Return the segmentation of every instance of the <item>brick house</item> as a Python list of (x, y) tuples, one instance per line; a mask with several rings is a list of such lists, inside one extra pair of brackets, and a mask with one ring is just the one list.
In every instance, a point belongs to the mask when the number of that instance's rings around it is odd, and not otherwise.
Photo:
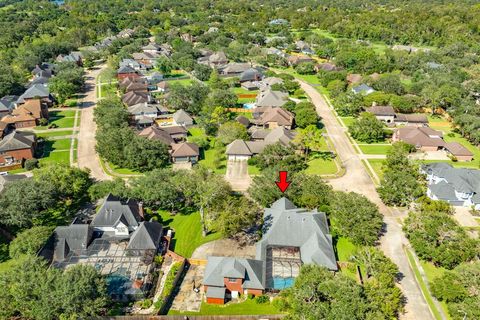
[(11, 115), (8, 115), (2, 118), (2, 122), (13, 125), (16, 129), (23, 128), (29, 128), (37, 126), (39, 124), (39, 120), (43, 118), (48, 119), (48, 108), (47, 104), (43, 102), (39, 99), (34, 99), (30, 100), (26, 100), (25, 103), (19, 106), (13, 110)]
[(210, 256), (208, 259), (204, 280), (204, 289), (206, 293), (207, 303), (218, 304), (224, 304), (227, 299), (236, 298), (241, 294), (251, 294), (255, 296), (261, 295), (265, 289), (263, 283), (263, 261), (231, 257), (218, 257)]
[(34, 157), (34, 152), (36, 144), (36, 138), (34, 133), (28, 132), (22, 132), (14, 131), (4, 137), (0, 142), (0, 167), (7, 167), (22, 164), (24, 160), (31, 159)]

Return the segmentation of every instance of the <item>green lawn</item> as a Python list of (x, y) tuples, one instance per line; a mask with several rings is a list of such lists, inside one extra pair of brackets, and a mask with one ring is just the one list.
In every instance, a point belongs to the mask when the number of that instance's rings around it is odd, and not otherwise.
[(220, 163), (218, 167), (218, 169), (215, 165), (215, 160), (218, 155), (217, 150), (218, 149), (212, 148), (207, 149), (209, 150), (204, 150), (203, 153), (203, 159), (201, 159), (198, 163), (220, 174), (225, 174), (226, 172), (226, 166), (227, 162), (226, 160), (226, 156), (223, 151), (221, 154)]
[(339, 237), (336, 243), (336, 248), (338, 257), (338, 261), (345, 262), (350, 261), (351, 256), (354, 255), (357, 249), (356, 245), (355, 245), (348, 239), (343, 237)]
[(168, 85), (179, 84), (184, 85), (182, 86), (187, 86), (191, 84), (195, 80), (189, 79), (180, 79), (178, 80), (169, 80), (167, 81)]
[(386, 155), (388, 151), (390, 151), (392, 147), (390, 144), (359, 144), (359, 147), (364, 154)]
[(294, 69), (290, 67), (291, 68), (279, 69), (274, 69), (272, 68), (273, 71), (277, 73), (284, 73), (289, 74), (306, 82), (310, 84), (319, 85), (320, 83), (319, 79), (318, 78), (315, 74), (313, 75), (302, 75), (297, 73)]
[(436, 320), (442, 319), (442, 318), (439, 311), (438, 310), (435, 305), (432, 297), (426, 283), (424, 282), (414, 258), (411, 252), (407, 248), (407, 255), (410, 265), (411, 265), (415, 275), (417, 282), (419, 285), (422, 291), (428, 305), (434, 316)]
[(198, 137), (205, 136), (206, 138), (206, 135), (203, 128), (197, 127), (193, 127), (188, 130), (188, 132), (189, 134), (194, 137)]
[(36, 134), (37, 137), (46, 138), (60, 136), (66, 136), (74, 134), (72, 130), (67, 130), (63, 131), (63, 130), (61, 131), (54, 131), (39, 133)]
[(114, 173), (126, 175), (142, 175), (142, 173), (126, 168), (122, 168), (113, 164), (109, 163), (109, 165), (111, 169)]
[[(435, 278), (440, 277), (443, 275), (446, 270), (445, 268), (439, 267), (434, 266), (432, 263), (420, 260), (420, 263), (424, 271), (429, 283), (433, 283), (432, 282)], [(451, 319), (450, 315), (449, 314), (447, 305), (445, 301), (439, 301), (442, 308), (444, 312), (447, 316), (447, 319)]]
[(353, 117), (338, 117), (342, 120), (346, 127), (349, 127), (355, 120), (355, 118)]
[(200, 312), (185, 312), (185, 313), (172, 310), (167, 315), (259, 315), (278, 314), (282, 313), (277, 309), (270, 303), (260, 304), (256, 303), (254, 299), (247, 299), (246, 301), (238, 303), (232, 302), (225, 305), (218, 305), (208, 304), (202, 301)]
[(97, 96), (101, 98), (103, 98), (109, 96), (115, 96), (117, 93), (117, 84), (113, 83), (111, 84), (106, 84), (98, 85), (97, 88)]
[(254, 98), (238, 98), (237, 101), (238, 104), (242, 104), (255, 102), (257, 100)]
[(165, 211), (161, 211), (159, 214), (163, 226), (172, 228), (175, 232), (172, 244), (173, 250), (178, 254), (188, 258), (191, 256), (196, 248), (205, 243), (222, 238), (220, 233), (214, 233), (210, 234), (205, 237), (202, 236), (202, 230), (200, 217), (200, 213), (196, 212), (188, 214), (183, 214), (171, 215)]
[(76, 107), (77, 105), (77, 99), (75, 98), (69, 98), (71, 99), (67, 99), (63, 104), (64, 106), (69, 107)]
[(54, 117), (74, 117), (76, 112), (75, 110), (62, 110), (60, 111), (51, 111), (49, 112), (49, 116), (53, 118)]
[(67, 139), (54, 140), (48, 141), (45, 142), (45, 151), (64, 150), (69, 150), (71, 146), (71, 139), (67, 138)]
[(56, 163), (60, 163), (69, 164), (70, 162), (70, 153), (67, 149), (66, 151), (55, 151), (47, 152), (47, 155), (39, 159), (40, 164)]
[(369, 159), (366, 161), (368, 161), (379, 178), (382, 179), (383, 176), (382, 167), (384, 159)]
[(259, 90), (253, 90), (251, 91), (246, 89), (242, 87), (235, 87), (231, 90), (236, 94), (258, 94)]
[(260, 174), (261, 170), (256, 166), (250, 165), (248, 165), (248, 174), (251, 175), (256, 175)]
[(332, 159), (328, 159), (316, 158), (316, 159), (309, 160), (307, 170), (306, 168), (305, 173), (309, 174), (324, 175), (332, 175), (336, 173), (337, 173), (338, 169), (336, 164), (334, 160)]

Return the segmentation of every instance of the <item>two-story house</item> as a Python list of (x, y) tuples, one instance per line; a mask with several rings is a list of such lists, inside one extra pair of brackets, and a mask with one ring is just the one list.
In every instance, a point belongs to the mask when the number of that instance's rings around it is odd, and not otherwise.
[(444, 163), (431, 163), (423, 166), (422, 165), (421, 172), (425, 174), (428, 182), (427, 196), (434, 200), (442, 200), (447, 202), (454, 206), (474, 207), (476, 210), (480, 210), (480, 170), (461, 168), (453, 168), (450, 164)]

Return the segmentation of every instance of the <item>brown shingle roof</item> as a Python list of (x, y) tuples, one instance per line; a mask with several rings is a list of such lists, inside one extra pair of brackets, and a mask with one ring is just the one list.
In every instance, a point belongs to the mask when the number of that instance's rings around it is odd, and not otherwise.
[(174, 141), (172, 137), (171, 137), (169, 133), (155, 126), (151, 126), (141, 131), (139, 134), (141, 136), (151, 140), (154, 139), (154, 140), (158, 140), (168, 145), (170, 145), (174, 143)]
[(394, 107), (386, 106), (374, 106), (367, 108), (366, 111), (373, 114), (377, 116), (395, 116), (395, 112), (393, 108)]
[(441, 147), (445, 146), (445, 142), (442, 138), (442, 132), (431, 129), (432, 128), (424, 127), (419, 128), (417, 127), (407, 127), (409, 126), (397, 129), (397, 134), (399, 139), (405, 142), (413, 145), (417, 147)]
[(452, 155), (457, 156), (473, 156), (473, 153), (471, 152), (465, 147), (461, 144), (457, 142), (450, 142), (446, 144), (445, 147)]
[(192, 143), (184, 142), (185, 143), (176, 144), (172, 144), (172, 157), (178, 157), (195, 156), (199, 156), (199, 148), (196, 144)]
[(259, 125), (260, 124), (265, 124), (269, 122), (276, 122), (278, 125), (283, 126), (290, 126), (293, 124), (294, 116), (292, 113), (284, 109), (280, 108), (267, 108), (263, 113), (258, 120)]

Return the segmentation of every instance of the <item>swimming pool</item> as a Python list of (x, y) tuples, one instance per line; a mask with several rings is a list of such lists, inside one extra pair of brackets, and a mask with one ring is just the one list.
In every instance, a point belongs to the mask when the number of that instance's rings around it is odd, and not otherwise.
[(277, 277), (273, 277), (273, 289), (280, 290), (288, 288), (293, 286), (295, 278), (292, 277), (288, 278)]
[(131, 286), (131, 280), (127, 277), (118, 273), (111, 273), (113, 274), (109, 274), (106, 278), (107, 286), (107, 291), (109, 295), (123, 295), (125, 291), (129, 289)]
[(255, 103), (245, 103), (243, 106), (244, 109), (251, 109), (255, 108)]

